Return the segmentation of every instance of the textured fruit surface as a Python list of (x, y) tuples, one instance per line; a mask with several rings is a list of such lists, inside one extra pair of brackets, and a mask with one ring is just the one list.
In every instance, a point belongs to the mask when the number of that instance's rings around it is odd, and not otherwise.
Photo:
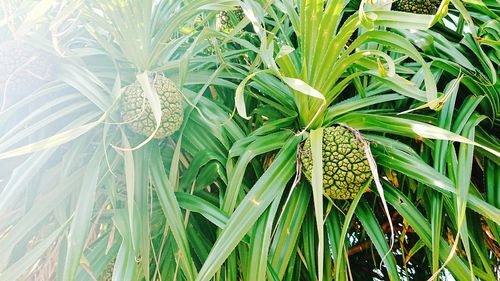
[[(353, 199), (365, 183), (371, 179), (371, 171), (364, 150), (363, 143), (357, 138), (353, 132), (346, 128), (341, 126), (333, 126), (323, 130), (322, 152), (323, 156), (323, 187), (325, 196), (334, 199)], [(309, 180), (311, 179), (313, 164), (310, 138), (305, 141), (302, 152), (301, 157), (303, 172)]]
[(53, 66), (53, 57), (48, 54), (25, 43), (15, 40), (9, 40), (0, 44), (0, 103), (4, 103), (4, 106), (9, 106), (23, 98), (38, 88), (50, 79)]
[(111, 281), (112, 279), (113, 272), (114, 270), (115, 260), (113, 260), (113, 261), (109, 263), (101, 274), (98, 279), (98, 281)]
[[(133, 131), (144, 136), (149, 136), (153, 134), (156, 126), (155, 119), (150, 105), (140, 84), (137, 80), (134, 84), (128, 86), (125, 90), (123, 95), (121, 108), (123, 119)], [(174, 82), (167, 78), (160, 76), (156, 76), (154, 83), (155, 88), (160, 100), (162, 116), (159, 129), (154, 136), (156, 138), (164, 138), (176, 132), (180, 127), (183, 121), (183, 117), (182, 96)]]
[(224, 11), (220, 12), (218, 16), (218, 20), (220, 25), (220, 30), (225, 32), (229, 32), (234, 28), (234, 24), (242, 20), (245, 16), (243, 10), (239, 6), (236, 10), (230, 11)]
[(427, 14), (432, 15), (436, 13), (439, 7), (441, 0), (396, 0), (392, 5), (392, 10), (418, 14)]

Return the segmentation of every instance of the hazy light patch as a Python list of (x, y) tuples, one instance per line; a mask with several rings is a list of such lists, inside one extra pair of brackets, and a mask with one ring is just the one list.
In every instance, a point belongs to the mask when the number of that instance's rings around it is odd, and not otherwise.
[(253, 25), (255, 32), (259, 34), (263, 33), (263, 31), (259, 25), (255, 24), (253, 24)]
[[(452, 14), (448, 13), (448, 15), (449, 16), (445, 18), (443, 18), (443, 23), (444, 21), (445, 26), (451, 29), (455, 29), (459, 18), (456, 16)], [(464, 26), (463, 32), (466, 33), (471, 33), (470, 27), (466, 24)], [(453, 20), (451, 21), (447, 18), (451, 18)]]
[(413, 132), (422, 137), (427, 138), (438, 139), (449, 140), (449, 136), (441, 131), (442, 130), (438, 130), (435, 128), (430, 128), (424, 125), (418, 124), (410, 124), (411, 128)]
[(245, 5), (241, 5), (245, 15), (252, 24), (256, 33), (259, 34), (263, 34), (263, 31), (255, 14), (252, 9), (247, 8)]
[(444, 271), (444, 280), (443, 277), (441, 279), (443, 280), (449, 281), (453, 281), (457, 280), (455, 279), (454, 278), (450, 272), (446, 268), (442, 271)]
[(422, 38), (419, 38), (415, 40), (415, 43), (418, 45), (422, 44), (420, 43), (425, 44), (426, 39)]
[(449, 190), (448, 189), (450, 188), (446, 185), (445, 184), (445, 183), (439, 180), (434, 180), (432, 181), (433, 185), (434, 185), (441, 188)]
[(249, 9), (245, 9), (245, 14), (250, 21), (254, 23), (258, 23), (257, 17), (255, 15), (253, 11), (254, 10)]
[(258, 201), (257, 201), (254, 197), (251, 201), (253, 204), (258, 206), (259, 204), (260, 206), (260, 202)]

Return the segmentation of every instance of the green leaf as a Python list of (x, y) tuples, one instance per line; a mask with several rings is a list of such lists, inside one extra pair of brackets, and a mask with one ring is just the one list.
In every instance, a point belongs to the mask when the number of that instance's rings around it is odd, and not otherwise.
[(226, 225), (229, 217), (218, 208), (212, 204), (205, 200), (196, 196), (181, 192), (177, 192), (176, 197), (179, 203), (180, 207), (202, 215), (209, 221), (221, 229), (224, 229)]
[(311, 179), (313, 192), (313, 198), (315, 213), (317, 231), (318, 237), (317, 260), (317, 266), (318, 280), (323, 280), (324, 239), (323, 201), (323, 158), (322, 154), (323, 134), (323, 127), (310, 132), (309, 138), (311, 142), (311, 147), (313, 163), (313, 167)]
[(42, 256), (50, 247), (59, 236), (66, 226), (66, 224), (63, 224), (56, 230), (50, 234), (50, 235), (37, 245), (26, 255), (11, 266), (6, 269), (0, 273), (0, 277), (3, 280), (16, 280), (38, 261)]
[(309, 209), (308, 209), (311, 193), (311, 189), (303, 181), (297, 185), (297, 186), (290, 195), (285, 208), (279, 218), (277, 227), (270, 250), (270, 263), (278, 275), (280, 281), (282, 280), (288, 267), (293, 267), (293, 260), (295, 256), (297, 241), (300, 233), (304, 218)]
[(174, 193), (173, 187), (164, 170), (163, 162), (160, 157), (161, 154), (155, 141), (153, 141), (147, 146), (153, 146), (149, 149), (153, 150), (151, 153), (152, 157), (150, 167), (149, 167), (153, 183), (169, 226), (172, 233), (179, 248), (179, 254), (180, 264), (188, 280), (194, 280), (197, 275), (196, 269), (193, 262), (183, 222), (182, 214)]
[(355, 212), (357, 217), (360, 221), (371, 240), (377, 250), (378, 254), (382, 257), (384, 257), (383, 262), (385, 263), (389, 276), (390, 280), (400, 280), (400, 274), (399, 276), (396, 260), (394, 256), (390, 251), (389, 246), (386, 241), (385, 234), (378, 223), (378, 221), (373, 212), (372, 209), (365, 200), (361, 200)]
[(250, 237), (250, 249), (247, 267), (246, 280), (265, 280), (267, 269), (269, 253), (269, 248), (271, 241), (272, 228), (274, 220), (281, 198), (277, 197), (266, 212), (262, 215), (256, 223)]
[(80, 190), (77, 203), (73, 215), (72, 222), (70, 226), (68, 237), (68, 245), (64, 267), (64, 279), (69, 280), (74, 279), (81, 257), (87, 237), (89, 232), (91, 220), (95, 203), (95, 196), (99, 178), (101, 171), (95, 167), (101, 167), (100, 162), (102, 164), (104, 152), (103, 148), (99, 146), (93, 154), (86, 169), (82, 184)]
[[(237, 204), (237, 199), (242, 186), (242, 182), (247, 166), (254, 157), (281, 148), (289, 139), (291, 135), (290, 132), (285, 131), (281, 131), (276, 133), (265, 136), (255, 138), (245, 149), (245, 151), (238, 161), (233, 171), (228, 172), (229, 182), (222, 207), (223, 211), (228, 214), (231, 214)], [(230, 153), (233, 152), (232, 148)]]
[[(386, 199), (403, 217), (415, 231), (419, 237), (428, 248), (432, 248), (431, 235), (431, 228), (430, 224), (426, 219), (408, 198), (393, 186), (384, 181)], [(447, 268), (457, 280), (468, 280), (470, 277), (470, 270), (463, 261), (458, 256), (453, 255), (447, 266)], [(442, 261), (446, 260), (447, 256), (451, 249), (444, 239), (441, 239), (439, 255)]]
[(255, 184), (243, 200), (230, 218), (225, 229), (221, 233), (199, 273), (197, 280), (209, 280), (217, 272), (224, 261), (231, 253), (243, 237), (271, 203), (283, 190), (295, 171), (294, 166), (295, 156), (297, 152), (297, 148), (300, 138), (292, 137), (284, 146), (271, 165)]
[(361, 113), (352, 113), (342, 117), (337, 120), (340, 123), (344, 123), (359, 130), (372, 130), (397, 134), (400, 134), (406, 136), (419, 136), (425, 138), (454, 141), (477, 146), (484, 149), (500, 158), (500, 151), (497, 151), (492, 148), (482, 145), (459, 135), (435, 126), (424, 123), (406, 119), (394, 117)]

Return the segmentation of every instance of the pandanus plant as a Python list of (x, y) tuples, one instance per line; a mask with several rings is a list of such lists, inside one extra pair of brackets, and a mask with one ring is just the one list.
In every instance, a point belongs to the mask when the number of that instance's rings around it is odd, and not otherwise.
[[(236, 3), (232, 1), (66, 1), (55, 4), (50, 1), (24, 3), (31, 14), (46, 19), (42, 11), (52, 20), (43, 22), (49, 33), (46, 44), (53, 45), (64, 60), (53, 80), (0, 114), (1, 141), (0, 154), (2, 168), (14, 157), (28, 155), (1, 181), (0, 220), (0, 280), (92, 280), (105, 278), (113, 271), (113, 280), (176, 279), (174, 255), (179, 259), (182, 278), (194, 280), (197, 271), (186, 236), (182, 214), (175, 196), (178, 175), (173, 168), (168, 176), (165, 171), (165, 163), (179, 161), (180, 140), (174, 157), (169, 148), (176, 147), (171, 135), (178, 130), (182, 132), (183, 100), (187, 118), (201, 114), (222, 123), (228, 115), (198, 92), (208, 81), (204, 73), (187, 76), (188, 70), (204, 68), (205, 60), (188, 61), (196, 45), (196, 34), (182, 29), (203, 12), (212, 16)], [(38, 108), (22, 117), (20, 123), (10, 126), (28, 104), (41, 97), (46, 98)], [(16, 18), (19, 7), (8, 1), (2, 7), (12, 7), (17, 13), (7, 15), (7, 19)], [(35, 139), (30, 138), (45, 129), (51, 132)], [(196, 134), (207, 135), (207, 127)], [(2, 29), (7, 22), (1, 21)]]
[[(365, 280), (370, 279), (416, 280), (453, 275), (456, 280), (495, 280), (498, 274), (500, 205), (498, 199), (500, 146), (485, 115), (498, 127), (498, 95), (496, 73), (494, 3), (442, 1), (435, 15), (417, 15), (391, 10), (391, 1), (284, 0), (234, 1), (227, 0), (91, 1), (39, 2), (57, 19), (49, 24), (53, 46), (65, 59), (55, 80), (0, 115), (0, 128), (35, 97), (53, 97), (45, 105), (27, 115), (30, 126), (17, 126), (0, 137), (0, 158), (4, 163), (14, 156), (29, 155), (10, 175), (0, 195), (0, 280), (236, 280)], [(64, 125), (53, 134), (26, 144), (26, 138), (57, 121)], [(225, 9), (233, 26), (228, 30), (217, 29), (217, 15)], [(174, 115), (175, 126), (163, 119), (172, 111), (163, 103), (174, 101), (177, 115), (182, 102), (183, 116)], [(245, 16), (235, 16), (240, 6)]]
[[(427, 30), (447, 14), (449, 1), (442, 1), (436, 15), (414, 15), (395, 11), (376, 1), (364, 1), (349, 13), (352, 6), (341, 1), (277, 1), (272, 5), (247, 0), (241, 6), (260, 41), (258, 57), (247, 66), (228, 63), (236, 73), (250, 72), (236, 89), (234, 104), (240, 116), (248, 121), (254, 129), (231, 148), (229, 156), (238, 160), (228, 170), (228, 182), (220, 209), (230, 217), (198, 274), (198, 280), (207, 280), (222, 270), (229, 273), (239, 254), (244, 256), (243, 279), (260, 280), (266, 278), (294, 280), (300, 278), (345, 280), (350, 272), (346, 248), (367, 241), (373, 245), (389, 279), (396, 280), (410, 275), (436, 277), (444, 266), (458, 279), (468, 279), (474, 275), (494, 279), (494, 259), (480, 247), (471, 250), (466, 214), (484, 218), (492, 227), (500, 216), (499, 210), (484, 199), (471, 181), (473, 156), (478, 154), (494, 162), (500, 156), (497, 146), (474, 141), (476, 127), (485, 117), (468, 115), (475, 107), (464, 106), (457, 111), (453, 100), (460, 92), (460, 73), (443, 85), (436, 84), (439, 73), (430, 67), (431, 57), (427, 62), (413, 44), (395, 31), (404, 29)], [(432, 271), (419, 271), (419, 261), (413, 261), (413, 269), (408, 270), (411, 259), (423, 247), (431, 262)], [(448, 244), (442, 234), (443, 210), (449, 217), (447, 226), (456, 241)], [(391, 252), (395, 245), (403, 246), (403, 262), (398, 261), (398, 250)], [(485, 173), (491, 180), (485, 189), (494, 189), (492, 171)], [(274, 20), (274, 30), (264, 30), (269, 18)], [(357, 231), (350, 225), (354, 217), (363, 230)], [(463, 246), (467, 255), (458, 256), (453, 253)], [(377, 223), (382, 214), (388, 217), (387, 224)], [(420, 240), (406, 245), (406, 241), (415, 236)], [(479, 258), (472, 262), (477, 251), (482, 251)], [(395, 217), (403, 218), (395, 227)], [(308, 208), (312, 195), (313, 211)], [(248, 172), (255, 176), (249, 183)], [(376, 194), (363, 194), (372, 189)], [(354, 199), (350, 201), (338, 201), (334, 199)], [(329, 202), (325, 213), (324, 200)], [(301, 178), (301, 165), (305, 176)]]

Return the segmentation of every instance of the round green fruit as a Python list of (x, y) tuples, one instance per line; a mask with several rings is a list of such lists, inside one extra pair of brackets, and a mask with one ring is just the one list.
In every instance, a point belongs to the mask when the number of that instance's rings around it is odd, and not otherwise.
[(218, 16), (218, 22), (219, 30), (223, 31), (224, 32), (231, 32), (235, 26), (234, 24), (240, 22), (245, 16), (245, 15), (241, 7), (239, 7), (234, 10), (230, 11), (221, 11)]
[[(131, 130), (141, 135), (149, 137), (153, 134), (156, 127), (156, 122), (150, 105), (139, 82), (129, 85), (125, 90), (121, 102), (121, 111), (123, 119)], [(183, 121), (183, 116), (182, 95), (174, 82), (167, 78), (157, 75), (154, 79), (153, 85), (160, 100), (161, 110), (162, 115), (161, 118), (160, 126), (154, 137), (160, 139), (171, 135), (179, 129)]]
[(7, 107), (24, 98), (51, 79), (54, 63), (54, 59), (51, 55), (24, 42), (16, 40), (10, 40), (0, 43), (0, 106)]
[[(364, 144), (356, 135), (353, 131), (342, 126), (332, 126), (324, 129), (322, 142), (323, 174), (323, 190), (324, 195), (332, 199), (340, 199), (345, 200), (354, 198), (360, 190), (362, 186), (371, 180), (371, 172), (367, 158), (364, 149)], [(305, 141), (301, 154), (301, 159), (303, 172), (309, 181), (311, 179), (313, 164), (310, 138)]]
[(420, 14), (425, 14), (432, 15), (436, 14), (442, 0), (396, 0), (392, 5), (392, 10), (396, 11), (400, 11), (409, 13)]
[(101, 274), (98, 279), (98, 281), (111, 281), (112, 279), (114, 268), (115, 263), (116, 259), (113, 259), (112, 261), (108, 263), (108, 264), (104, 270)]

